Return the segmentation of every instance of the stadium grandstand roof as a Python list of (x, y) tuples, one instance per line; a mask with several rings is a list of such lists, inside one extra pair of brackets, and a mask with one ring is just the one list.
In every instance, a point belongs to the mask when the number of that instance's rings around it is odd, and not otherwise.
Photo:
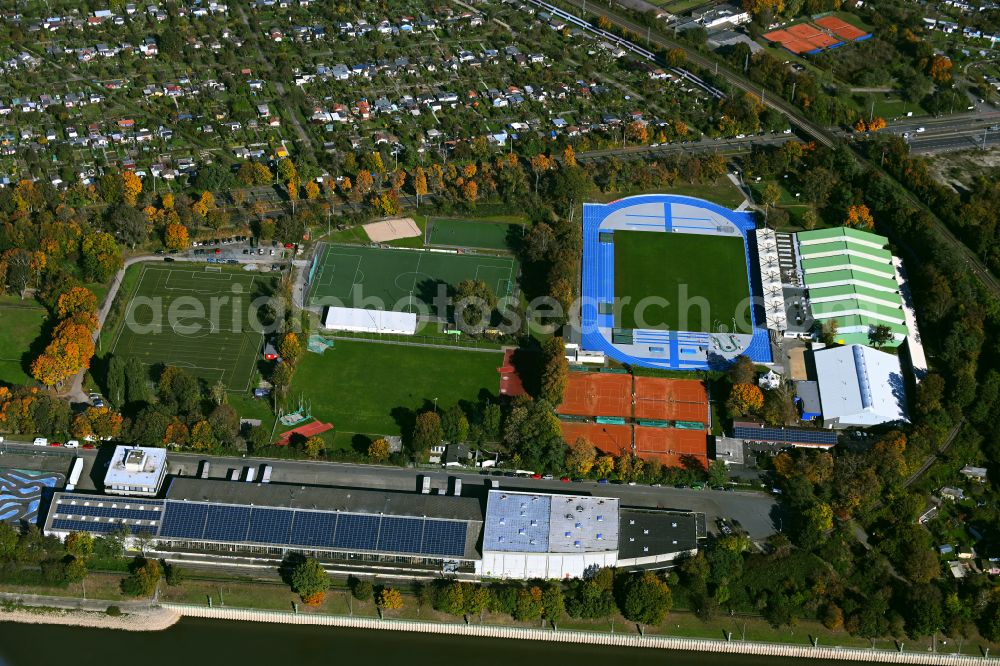
[(850, 227), (843, 226), (832, 228), (800, 232), (796, 235), (801, 246), (829, 242), (835, 240), (843, 240), (850, 243), (865, 244), (878, 248), (884, 248), (888, 243), (888, 239), (880, 235)]

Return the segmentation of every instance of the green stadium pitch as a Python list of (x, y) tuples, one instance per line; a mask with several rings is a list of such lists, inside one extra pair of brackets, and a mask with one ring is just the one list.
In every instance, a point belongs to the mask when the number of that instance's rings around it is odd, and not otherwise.
[(522, 225), (502, 222), (445, 218), (429, 218), (426, 233), (426, 244), (433, 246), (456, 247), (496, 250), (510, 250), (508, 240), (512, 234), (521, 234)]
[[(219, 268), (209, 271), (206, 266), (194, 264), (178, 264), (173, 267), (145, 267), (127, 307), (125, 320), (115, 340), (112, 353), (123, 358), (136, 357), (146, 366), (165, 365), (182, 368), (211, 385), (221, 380), (231, 391), (247, 391), (256, 369), (256, 360), (263, 343), (263, 333), (250, 324), (251, 302), (256, 298), (274, 293), (275, 280), (267, 276)], [(200, 318), (194, 314), (199, 302), (206, 316)], [(179, 316), (169, 316), (172, 305)], [(176, 302), (186, 296), (186, 303)]]
[(382, 303), (380, 309), (406, 311), (414, 298), (428, 305), (432, 304), (441, 283), (452, 290), (461, 282), (468, 279), (483, 280), (500, 299), (513, 292), (516, 267), (513, 259), (504, 257), (354, 246), (328, 245), (323, 249), (309, 287), (309, 305), (339, 305), (353, 308), (356, 298), (377, 299)]
[[(732, 331), (734, 313), (745, 311), (749, 290), (743, 237), (728, 237), (698, 234), (658, 233), (619, 230), (614, 233), (614, 297), (621, 310), (615, 327), (626, 329), (651, 329), (681, 331), (714, 332), (722, 326)], [(642, 314), (643, 322), (637, 322), (636, 306), (645, 298), (664, 298), (670, 303), (664, 306), (658, 303), (647, 307)], [(737, 316), (737, 332), (748, 334), (753, 330)], [(708, 302), (707, 327), (697, 302)], [(682, 314), (680, 305), (685, 294), (690, 307)]]

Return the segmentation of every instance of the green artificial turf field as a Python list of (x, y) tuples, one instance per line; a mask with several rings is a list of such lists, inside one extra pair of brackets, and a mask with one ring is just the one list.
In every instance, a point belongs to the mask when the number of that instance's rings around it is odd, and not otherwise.
[(0, 384), (24, 384), (34, 382), (26, 372), (25, 356), (42, 333), (47, 314), (45, 308), (28, 306), (0, 306)]
[(522, 225), (491, 221), (437, 218), (432, 218), (428, 220), (427, 245), (504, 250), (509, 249), (508, 238), (511, 233), (521, 234)]
[(432, 406), (436, 397), (439, 410), (444, 410), (461, 401), (478, 402), (482, 391), (496, 397), (499, 389), (498, 368), (504, 359), (501, 352), (478, 352), (339, 340), (323, 354), (305, 353), (297, 368), (289, 394), (297, 399), (299, 395), (310, 404), (312, 413), (317, 419), (332, 423), (338, 431), (368, 434), (399, 434), (402, 426), (420, 410)]
[(211, 384), (221, 380), (232, 390), (243, 391), (248, 389), (263, 340), (263, 333), (250, 323), (251, 301), (273, 293), (275, 282), (271, 277), (228, 269), (207, 270), (202, 264), (176, 264), (175, 267), (146, 267), (130, 300), (124, 322), (116, 338), (112, 354), (123, 357), (136, 356), (146, 366), (161, 364), (184, 368)]
[[(653, 329), (696, 332), (731, 331), (735, 317), (739, 333), (749, 333), (747, 306), (750, 291), (748, 281), (743, 238), (695, 234), (616, 231), (614, 235), (614, 294), (621, 311), (615, 327), (626, 329)], [(666, 305), (661, 301), (650, 304), (641, 315), (645, 321), (637, 322), (637, 306), (644, 299), (653, 297), (668, 300)], [(625, 297), (630, 299), (629, 303), (621, 304)]]
[(431, 305), (438, 293), (438, 284), (448, 285), (452, 289), (465, 279), (482, 279), (500, 299), (512, 292), (516, 264), (511, 258), (395, 249), (327, 245), (324, 249), (309, 286), (310, 293), (309, 302), (313, 305), (341, 305), (347, 307), (373, 307), (384, 310), (407, 311), (413, 299)]

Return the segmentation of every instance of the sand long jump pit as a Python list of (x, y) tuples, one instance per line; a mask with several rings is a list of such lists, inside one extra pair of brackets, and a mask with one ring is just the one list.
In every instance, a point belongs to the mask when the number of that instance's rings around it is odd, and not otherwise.
[(412, 218), (395, 218), (367, 224), (362, 226), (372, 242), (386, 242), (394, 240), (422, 236), (422, 232), (416, 223)]

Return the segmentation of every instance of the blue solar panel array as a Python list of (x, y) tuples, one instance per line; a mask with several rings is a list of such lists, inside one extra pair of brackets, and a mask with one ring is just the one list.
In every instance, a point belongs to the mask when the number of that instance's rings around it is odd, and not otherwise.
[(835, 445), (839, 439), (836, 432), (824, 430), (781, 428), (734, 426), (734, 438), (755, 441), (760, 441), (825, 445)]
[(121, 524), (116, 522), (102, 522), (62, 519), (53, 519), (52, 524), (52, 528), (57, 530), (76, 531), (81, 531), (105, 534), (112, 532), (121, 527)]
[(224, 542), (245, 542), (286, 546), (312, 547), (348, 551), (365, 551), (460, 557), (465, 554), (467, 522), (435, 519), (224, 505), (167, 501), (159, 537)]

